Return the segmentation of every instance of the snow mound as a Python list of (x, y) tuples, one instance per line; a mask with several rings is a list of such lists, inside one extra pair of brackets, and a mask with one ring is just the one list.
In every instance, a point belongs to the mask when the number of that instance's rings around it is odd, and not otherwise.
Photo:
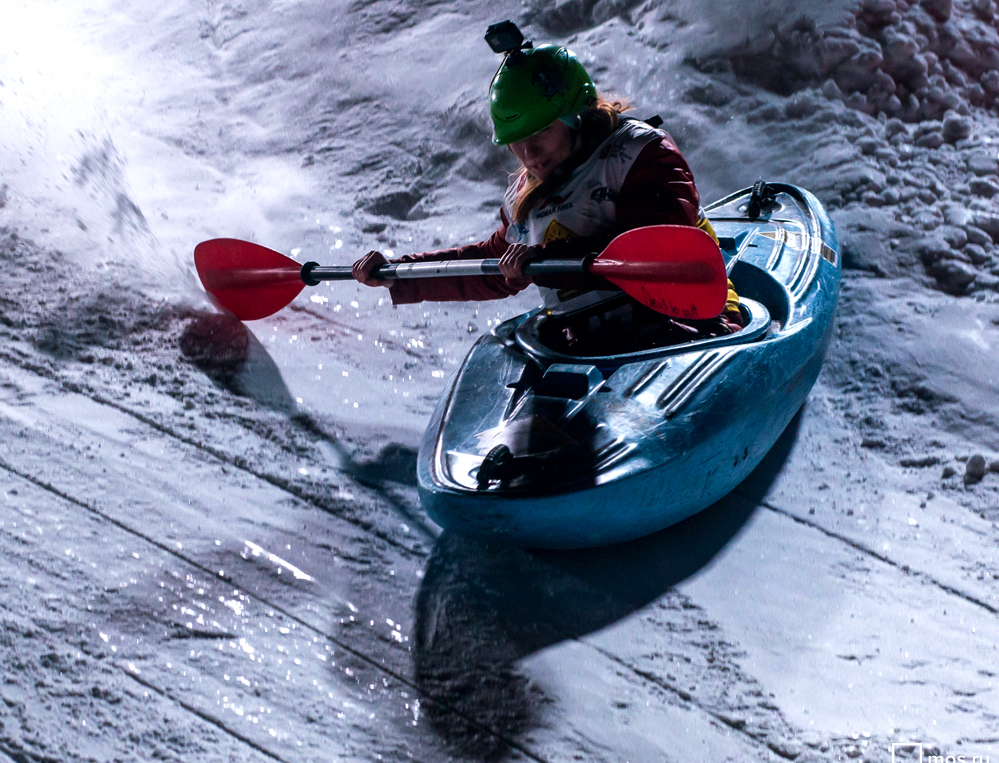
[(999, 94), (999, 20), (994, 2), (864, 0), (838, 21), (823, 25), (802, 15), (729, 44), (689, 55), (688, 62), (704, 77), (686, 92), (687, 100), (729, 117), (739, 109), (748, 125), (760, 125), (767, 138), (781, 145), (795, 143), (801, 159), (786, 175), (817, 193), (831, 210), (842, 235), (845, 265), (884, 276), (929, 277), (927, 283), (947, 293), (994, 301), (999, 291), (999, 259), (994, 246), (999, 239), (999, 165), (997, 161)]
[(951, 110), (945, 129), (923, 139), (923, 144), (938, 147), (943, 141), (954, 142), (970, 136), (970, 121), (961, 119), (974, 106), (995, 109), (999, 98), (999, 37), (995, 3), (990, 0), (954, 3), (950, 0), (926, 0), (922, 3), (899, 0), (864, 0), (843, 24), (820, 29), (811, 19), (800, 17), (730, 53), (732, 67), (739, 77), (785, 95), (818, 86), (827, 96), (843, 98), (851, 107), (872, 115), (882, 113), (909, 123), (943, 119)]

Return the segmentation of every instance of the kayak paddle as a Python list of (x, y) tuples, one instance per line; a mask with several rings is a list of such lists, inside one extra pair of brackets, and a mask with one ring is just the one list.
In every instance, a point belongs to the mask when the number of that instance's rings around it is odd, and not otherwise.
[[(727, 296), (727, 276), (724, 261), (716, 243), (706, 232), (690, 226), (660, 225), (633, 229), (618, 235), (600, 254), (581, 260), (535, 260), (523, 268), (524, 275), (592, 273), (614, 284), (638, 301), (656, 311), (674, 317), (690, 319), (711, 318), (721, 313)], [(194, 258), (200, 280), (217, 305), (244, 321), (265, 318), (290, 304), (306, 285), (316, 285), (325, 280), (353, 280), (352, 266), (321, 266), (312, 261), (302, 265), (280, 253), (251, 242), (223, 238), (202, 242), (195, 247)], [(497, 259), (384, 264), (372, 271), (372, 278), (381, 279), (500, 275)]]

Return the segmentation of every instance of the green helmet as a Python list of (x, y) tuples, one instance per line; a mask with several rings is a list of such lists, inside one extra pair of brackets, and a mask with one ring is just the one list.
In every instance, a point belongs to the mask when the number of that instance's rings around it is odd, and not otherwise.
[(491, 83), (489, 93), (489, 108), (494, 127), (493, 144), (506, 145), (523, 139), (543, 130), (559, 118), (576, 116), (597, 94), (591, 78), (575, 55), (564, 47), (553, 45), (544, 45), (512, 52), (507, 56)]

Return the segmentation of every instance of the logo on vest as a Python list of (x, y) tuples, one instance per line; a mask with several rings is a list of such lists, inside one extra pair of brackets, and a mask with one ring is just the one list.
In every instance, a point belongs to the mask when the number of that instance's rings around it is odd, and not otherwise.
[(552, 241), (573, 238), (577, 236), (573, 231), (556, 220), (552, 220), (546, 229), (541, 243), (543, 244)]
[(517, 242), (523, 242), (527, 240), (528, 236), (528, 229), (524, 226), (511, 222), (508, 228), (507, 240), (510, 241), (510, 235), (513, 234)]
[(602, 160), (619, 159), (625, 161), (630, 158), (625, 145), (618, 143), (612, 143), (605, 146), (601, 151), (598, 158)]
[(590, 198), (597, 203), (601, 203), (604, 201), (616, 202), (618, 198), (618, 192), (608, 187), (601, 187), (594, 190), (591, 194)]
[(537, 212), (535, 216), (538, 219), (542, 219), (558, 212), (562, 212), (571, 209), (574, 205), (572, 201), (566, 201), (570, 196), (562, 197), (552, 196), (546, 203), (552, 205)]

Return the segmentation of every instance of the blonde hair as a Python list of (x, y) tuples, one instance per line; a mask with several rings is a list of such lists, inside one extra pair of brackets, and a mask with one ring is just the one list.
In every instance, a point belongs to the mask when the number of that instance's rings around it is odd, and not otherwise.
[(546, 198), (563, 183), (565, 179), (574, 169), (591, 156), (594, 150), (611, 134), (616, 130), (620, 122), (619, 115), (633, 107), (626, 101), (620, 99), (610, 100), (599, 94), (580, 114), (580, 122), (579, 133), (582, 143), (579, 149), (547, 178), (543, 180), (530, 173), (526, 167), (521, 167), (517, 174), (518, 179), (523, 179), (513, 204), (513, 222), (523, 224), (536, 204)]

